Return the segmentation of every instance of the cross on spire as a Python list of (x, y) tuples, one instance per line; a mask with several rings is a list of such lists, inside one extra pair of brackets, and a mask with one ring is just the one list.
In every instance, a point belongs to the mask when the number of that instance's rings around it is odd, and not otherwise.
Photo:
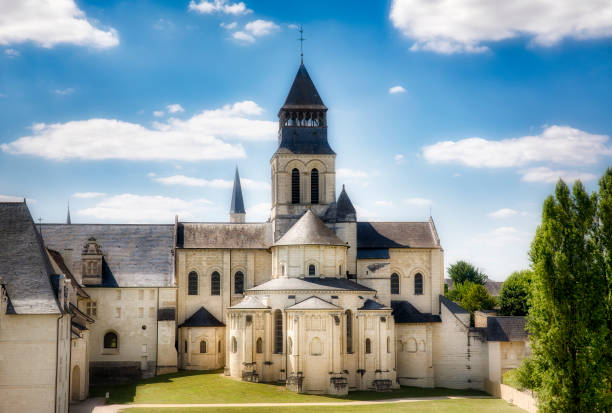
[(307, 39), (303, 38), (303, 28), (301, 24), (298, 31), (300, 32), (300, 38), (298, 39), (300, 42), (300, 49), (301, 63), (303, 63), (303, 41)]

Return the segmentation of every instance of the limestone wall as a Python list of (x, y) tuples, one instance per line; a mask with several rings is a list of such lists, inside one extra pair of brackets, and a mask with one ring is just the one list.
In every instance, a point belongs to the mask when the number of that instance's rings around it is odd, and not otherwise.
[(397, 375), (401, 385), (421, 387), (434, 387), (433, 352), (433, 323), (431, 324), (395, 324), (396, 336), (396, 345)]
[(341, 275), (345, 278), (346, 268), (346, 252), (347, 248), (343, 246), (308, 245), (304, 246), (281, 246), (272, 248), (272, 278), (282, 277), (280, 276), (299, 277), (309, 276), (309, 265), (315, 265), (315, 276), (320, 276), (337, 277)]
[(78, 401), (86, 399), (89, 393), (89, 331), (83, 331), (81, 334), (81, 338), (72, 338), (70, 360), (70, 400), (74, 401)]
[(179, 329), (179, 364), (181, 369), (194, 370), (212, 370), (224, 367), (225, 363), (225, 352), (226, 348), (225, 341), (225, 327), (194, 327), (190, 328), (184, 327)]

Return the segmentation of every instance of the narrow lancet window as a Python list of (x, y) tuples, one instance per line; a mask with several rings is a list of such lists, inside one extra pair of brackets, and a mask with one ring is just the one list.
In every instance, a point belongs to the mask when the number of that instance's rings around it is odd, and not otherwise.
[(296, 167), (292, 171), (291, 198), (292, 204), (299, 204), (300, 200), (300, 180), (299, 171)]
[(418, 273), (415, 275), (414, 284), (414, 294), (417, 295), (422, 295), (423, 293), (423, 278), (422, 274)]
[(318, 204), (319, 202), (319, 173), (317, 169), (316, 168), (311, 170), (311, 203), (314, 204)]

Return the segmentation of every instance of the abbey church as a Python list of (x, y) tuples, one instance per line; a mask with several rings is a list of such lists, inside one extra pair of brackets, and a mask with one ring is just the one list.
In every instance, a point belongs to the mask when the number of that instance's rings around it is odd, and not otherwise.
[(261, 223), (248, 223), (238, 170), (236, 170), (228, 223), (184, 222), (177, 218), (169, 225), (83, 224), (35, 224), (25, 203), (0, 203), (0, 394), (0, 411), (67, 411), (70, 400), (83, 400), (90, 385), (133, 380), (180, 370), (217, 370), (239, 380), (282, 383), (295, 392), (341, 395), (354, 390), (387, 390), (403, 386), (483, 389), (484, 379), (496, 379), (527, 352), (523, 328), (494, 317), (470, 328), (470, 313), (444, 297), (444, 252), (432, 218), (424, 222), (361, 222), (346, 190), (336, 179), (336, 155), (327, 138), (327, 109), (303, 63), (279, 112), (278, 146), (270, 161), (271, 207), (269, 220)]

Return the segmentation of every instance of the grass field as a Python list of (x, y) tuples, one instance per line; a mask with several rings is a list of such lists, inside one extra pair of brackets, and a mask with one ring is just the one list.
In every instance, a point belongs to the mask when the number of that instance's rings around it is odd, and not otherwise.
[(380, 393), (367, 391), (360, 391), (350, 392), (348, 396), (340, 397), (299, 394), (288, 391), (282, 386), (271, 384), (244, 382), (223, 376), (221, 371), (208, 372), (196, 371), (182, 371), (177, 373), (158, 376), (127, 385), (92, 387), (91, 396), (103, 396), (107, 390), (110, 394), (110, 403), (122, 404), (133, 403), (263, 403), (310, 402), (333, 402), (355, 400), (371, 401), (405, 397), (449, 396), (477, 395), (482, 396), (487, 394), (473, 390), (457, 390), (437, 388), (429, 389), (410, 387), (403, 387), (397, 391)]
[(278, 413), (282, 412), (295, 413), (309, 412), (328, 413), (340, 411), (344, 413), (364, 413), (368, 412), (385, 413), (471, 413), (520, 413), (524, 411), (516, 407), (508, 405), (505, 401), (498, 399), (471, 399), (469, 400), (451, 400), (405, 403), (398, 403), (376, 404), (361, 406), (348, 406), (340, 407), (336, 406), (272, 407), (264, 407), (216, 408), (159, 408), (155, 409), (147, 408), (132, 408), (121, 411), (128, 413), (172, 413), (176, 412), (183, 413), (209, 413), (213, 411), (224, 413)]

